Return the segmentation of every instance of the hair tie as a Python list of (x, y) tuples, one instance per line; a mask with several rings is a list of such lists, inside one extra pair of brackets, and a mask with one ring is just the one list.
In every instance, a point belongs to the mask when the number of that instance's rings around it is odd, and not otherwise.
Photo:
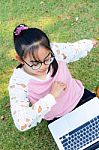
[(18, 27), (17, 28), (15, 32), (14, 31), (15, 35), (19, 35), (20, 34), (22, 30), (27, 30), (29, 27), (22, 25), (21, 25)]

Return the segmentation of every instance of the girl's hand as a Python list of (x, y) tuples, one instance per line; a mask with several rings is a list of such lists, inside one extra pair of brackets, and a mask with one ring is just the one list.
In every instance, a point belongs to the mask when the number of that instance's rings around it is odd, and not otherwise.
[(92, 39), (93, 47), (93, 48), (97, 48), (95, 47), (99, 46), (99, 38), (95, 38), (97, 39)]
[(63, 83), (58, 81), (55, 81), (52, 85), (51, 89), (51, 93), (56, 99), (61, 93), (61, 92), (65, 90), (66, 88), (66, 84)]
[(99, 99), (99, 84), (96, 89), (96, 95)]

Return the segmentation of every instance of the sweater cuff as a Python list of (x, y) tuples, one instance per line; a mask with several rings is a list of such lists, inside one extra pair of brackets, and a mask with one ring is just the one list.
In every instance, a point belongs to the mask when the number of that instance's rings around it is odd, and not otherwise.
[(88, 45), (89, 49), (88, 50), (89, 53), (93, 47), (93, 43), (92, 40), (87, 39), (86, 41)]
[(51, 107), (56, 104), (56, 101), (53, 95), (51, 94), (49, 94), (45, 96), (45, 102), (48, 107)]

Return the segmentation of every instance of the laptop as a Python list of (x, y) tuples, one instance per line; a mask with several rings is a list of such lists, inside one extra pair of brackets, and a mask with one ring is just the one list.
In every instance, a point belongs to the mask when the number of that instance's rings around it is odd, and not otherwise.
[(56, 142), (59, 149), (60, 150), (99, 150), (99, 99), (96, 97), (94, 98), (82, 105), (77, 108), (71, 112), (67, 114), (53, 122), (48, 125), (48, 127), (55, 141)]

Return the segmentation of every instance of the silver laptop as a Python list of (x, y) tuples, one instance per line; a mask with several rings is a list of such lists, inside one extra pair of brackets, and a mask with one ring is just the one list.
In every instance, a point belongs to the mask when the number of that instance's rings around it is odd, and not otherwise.
[(96, 97), (94, 98), (82, 105), (71, 112), (53, 122), (48, 125), (48, 127), (51, 132), (53, 137), (56, 142), (59, 149), (60, 150), (99, 150), (99, 99)]

